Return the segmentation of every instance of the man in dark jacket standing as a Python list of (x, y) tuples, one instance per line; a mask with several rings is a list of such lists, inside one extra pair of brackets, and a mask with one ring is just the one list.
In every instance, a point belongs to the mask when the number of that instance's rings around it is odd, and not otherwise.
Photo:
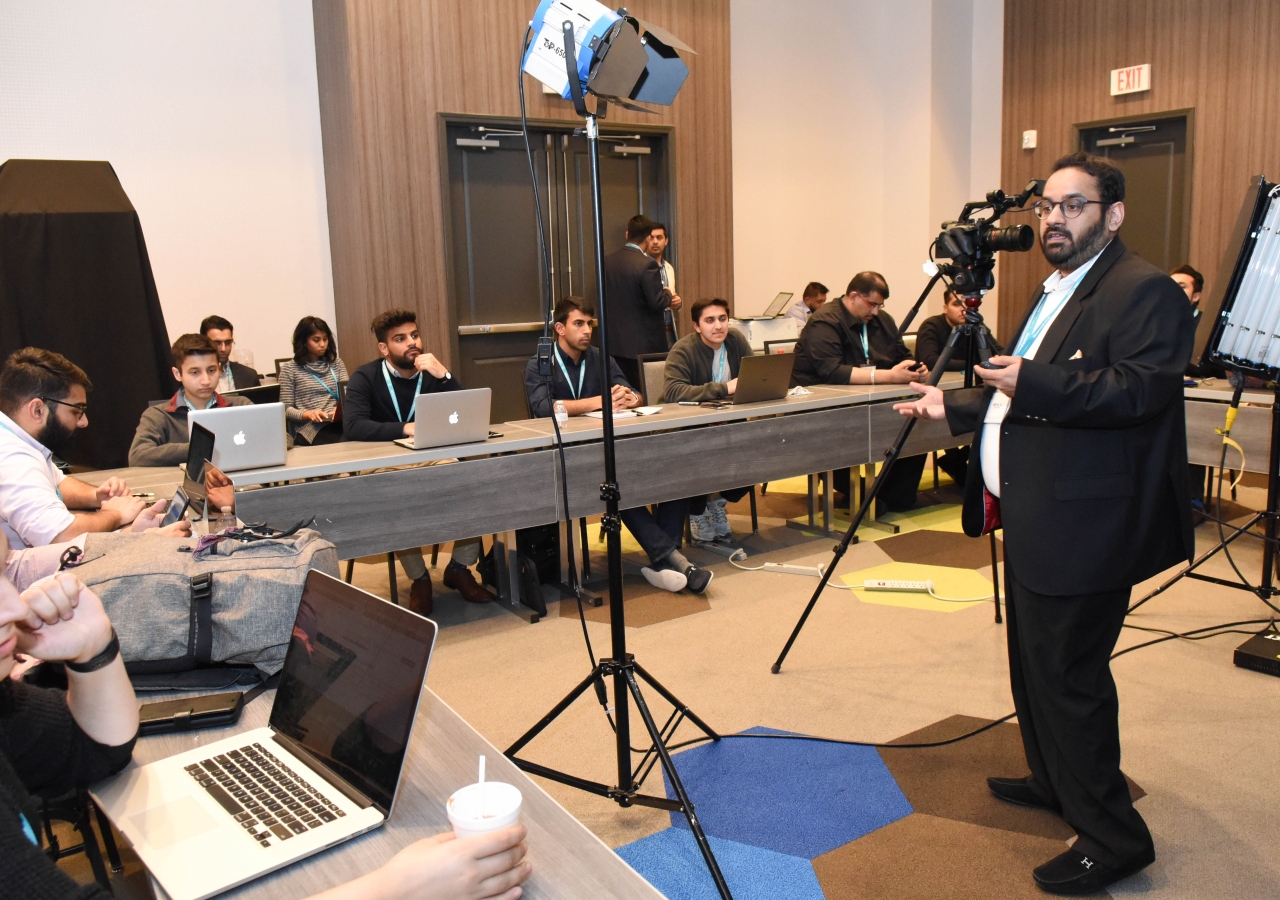
[(667, 352), (665, 311), (679, 309), (679, 297), (664, 287), (658, 262), (647, 254), (643, 246), (658, 223), (638, 215), (628, 222), (627, 245), (604, 258), (604, 287), (606, 302), (605, 319), (609, 352), (631, 385), (643, 384), (637, 357), (643, 354)]
[(1124, 218), (1124, 175), (1111, 161), (1078, 153), (1059, 159), (1036, 206), (1044, 255), (1055, 266), (1011, 344), (1010, 355), (991, 358), (997, 369), (978, 369), (986, 387), (945, 393), (927, 386), (920, 400), (896, 405), (904, 415), (947, 420), (954, 434), (975, 430), (962, 519), (966, 533), (977, 537), (999, 513), (1005, 532), (1009, 662), (1013, 697), (1031, 776), (1023, 779), (989, 778), (989, 788), (1001, 800), (1058, 811), (1080, 836), (1071, 849), (1034, 870), (1039, 887), (1056, 894), (1091, 894), (1148, 866), (1155, 858), (1151, 834), (1133, 806), (1120, 766), (1118, 698), (1109, 664), (1134, 584), (1191, 558), (1194, 548), (1188, 490), (1182, 374), (1195, 333), (1187, 299), (1170, 277), (1128, 251), (1117, 236)]
[[(390, 441), (413, 435), (416, 397), (420, 394), (459, 390), (463, 387), (433, 354), (424, 352), (413, 310), (392, 309), (378, 315), (370, 326), (377, 339), (381, 358), (357, 368), (351, 375), (344, 398), (343, 413), (344, 436), (351, 441)], [(486, 602), (495, 598), (475, 578), (470, 568), (479, 561), (480, 539), (454, 542), (453, 554), (442, 579), (445, 585), (458, 591), (469, 602)], [(423, 615), (430, 615), (433, 605), (432, 585), (421, 550), (415, 546), (396, 553), (411, 581), (410, 608)]]

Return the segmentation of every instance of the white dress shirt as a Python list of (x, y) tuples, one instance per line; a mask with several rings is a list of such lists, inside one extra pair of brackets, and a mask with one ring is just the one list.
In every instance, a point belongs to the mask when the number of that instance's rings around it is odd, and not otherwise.
[(216, 389), (218, 393), (225, 393), (236, 390), (234, 380), (234, 376), (229, 359), (226, 365), (220, 367), (220, 372), (219, 381)]
[[(1016, 347), (1010, 351), (1009, 355), (1030, 359), (1035, 357), (1045, 336), (1069, 299), (1103, 251), (1099, 251), (1093, 258), (1066, 276), (1056, 269), (1043, 283), (1044, 294), (1026, 324)], [(988, 491), (997, 498), (1001, 496), (1000, 465), (1000, 434), (1001, 426), (1010, 408), (1012, 398), (998, 389), (988, 406), (981, 430), (981, 465), (984, 483)]]
[(50, 544), (56, 536), (73, 523), (74, 517), (63, 502), (57, 487), (66, 476), (52, 463), (50, 450), (28, 434), (8, 416), (0, 411), (0, 526), (13, 550)]

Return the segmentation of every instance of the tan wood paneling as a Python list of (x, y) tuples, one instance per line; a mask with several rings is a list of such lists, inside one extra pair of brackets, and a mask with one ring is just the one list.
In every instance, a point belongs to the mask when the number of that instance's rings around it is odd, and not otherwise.
[[(377, 311), (397, 304), (416, 309), (428, 349), (448, 355), (453, 342), (446, 279), (439, 114), (519, 116), (516, 73), (523, 31), (537, 4), (531, 0), (313, 0), (322, 128), (339, 347), (350, 367), (377, 355), (367, 324)], [(637, 0), (627, 6), (636, 15), (667, 28), (699, 52), (690, 59), (690, 76), (673, 106), (652, 116), (611, 108), (607, 120), (674, 126), (675, 215), (669, 224), (679, 257), (678, 285), (686, 300), (706, 295), (733, 296), (731, 147), (728, 0)], [(540, 85), (526, 77), (527, 108), (530, 118), (574, 119), (571, 104), (542, 94)]]
[[(1078, 148), (1075, 124), (1177, 110), (1193, 110), (1190, 253), (1188, 261), (1213, 281), (1250, 177), (1263, 172), (1272, 180), (1280, 178), (1280, 3), (1268, 0), (1051, 0), (1005, 0), (1002, 184), (1006, 190), (1019, 188), (1033, 177), (1045, 177), (1055, 159)], [(1021, 320), (1036, 284), (1050, 271), (1038, 248), (1027, 254), (1005, 254), (1000, 266), (999, 332), (1008, 336)], [(1109, 70), (1144, 63), (1152, 64), (1152, 90), (1118, 97), (1109, 96)], [(1020, 150), (1023, 130), (1038, 130), (1038, 150)]]

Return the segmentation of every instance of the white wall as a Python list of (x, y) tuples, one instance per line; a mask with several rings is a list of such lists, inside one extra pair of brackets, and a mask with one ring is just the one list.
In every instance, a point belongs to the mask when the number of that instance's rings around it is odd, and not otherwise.
[(325, 197), (311, 4), (306, 0), (221, 0), (215, 3), (177, 3), (166, 0), (60, 0), (36, 3), (0, 0), (0, 161), (11, 157), (109, 160), (139, 213), (170, 337), (196, 330), (203, 315), (218, 313), (234, 322), (238, 347), (253, 351), (258, 369), (271, 371), (273, 358), (289, 355), (291, 330), (301, 316), (314, 313), (333, 323), (334, 306)]
[[(866, 268), (883, 272), (892, 290), (887, 308), (899, 322), (928, 282), (921, 268), (941, 221), (956, 217), (963, 203), (999, 186), (1003, 16), (1003, 0), (798, 0), (782, 5), (761, 0), (735, 0), (731, 5), (731, 53), (736, 307), (740, 314), (758, 313), (779, 289), (799, 292), (813, 279), (841, 294), (853, 274)], [(915, 321), (940, 311), (940, 292)], [(994, 297), (983, 305), (984, 317), (995, 326)]]

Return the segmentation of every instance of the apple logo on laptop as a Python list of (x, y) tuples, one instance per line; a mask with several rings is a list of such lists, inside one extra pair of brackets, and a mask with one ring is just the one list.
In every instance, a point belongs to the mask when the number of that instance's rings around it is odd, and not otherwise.
[(458, 424), (459, 418), (457, 411), (451, 413), (448, 419), (449, 424), (454, 425)]
[(246, 439), (245, 434), (242, 430), (233, 436), (233, 441), (237, 446), (242, 446), (246, 443)]

